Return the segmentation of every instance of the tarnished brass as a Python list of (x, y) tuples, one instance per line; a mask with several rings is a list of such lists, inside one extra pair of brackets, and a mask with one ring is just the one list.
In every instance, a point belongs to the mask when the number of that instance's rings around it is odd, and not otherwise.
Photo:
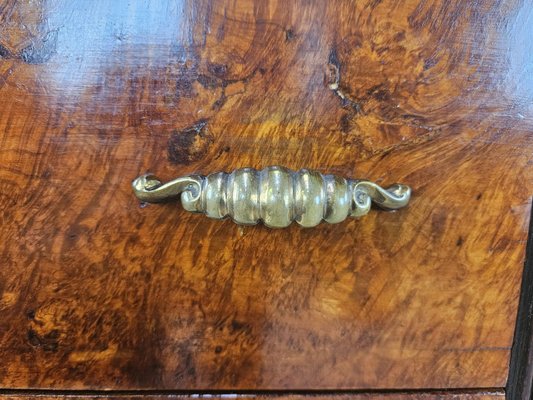
[(411, 187), (401, 184), (395, 184), (385, 190), (371, 181), (343, 178), (305, 169), (296, 172), (280, 166), (271, 166), (260, 171), (250, 168), (237, 169), (231, 173), (219, 172), (205, 176), (191, 175), (163, 183), (152, 175), (144, 175), (134, 180), (132, 184), (135, 195), (143, 202), (160, 202), (180, 196), (183, 207), (188, 211), (203, 213), (211, 218), (220, 219), (231, 217), (237, 224), (254, 225), (261, 221), (267, 226), (273, 228), (283, 228), (295, 221), (303, 227), (314, 227), (324, 220), (329, 223), (338, 223), (349, 217), (359, 217), (368, 213), (372, 202), (385, 210), (394, 210), (404, 207), (409, 201), (411, 194)]

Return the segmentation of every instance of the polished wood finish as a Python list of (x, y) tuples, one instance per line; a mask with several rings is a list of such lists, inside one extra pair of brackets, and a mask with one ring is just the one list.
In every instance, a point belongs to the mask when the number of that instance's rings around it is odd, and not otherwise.
[[(315, 1), (23, 1), (3, 0), (0, 4), (0, 260), (0, 385), (5, 388), (99, 389), (248, 389), (504, 388), (507, 381), (533, 187), (533, 89), (530, 59), (532, 10), (526, 1), (451, 0)], [(164, 179), (187, 174), (276, 164), (369, 179), (381, 184), (404, 182), (415, 189), (411, 206), (397, 213), (374, 212), (362, 219), (305, 230), (295, 226), (282, 230), (240, 226), (189, 214), (173, 204), (141, 206), (131, 192), (130, 180), (150, 169)]]

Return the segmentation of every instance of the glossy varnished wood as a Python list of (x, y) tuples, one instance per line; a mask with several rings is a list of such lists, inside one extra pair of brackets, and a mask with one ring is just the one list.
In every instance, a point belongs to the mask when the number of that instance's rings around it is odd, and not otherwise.
[[(527, 1), (394, 0), (376, 1), (129, 1), (1, 1), (0, 6), (0, 360), (1, 387), (71, 389), (225, 389), (504, 388), (507, 380), (533, 186), (532, 167), (533, 137), (531, 43), (532, 9)], [(363, 219), (305, 230), (295, 226), (282, 230), (238, 226), (191, 215), (172, 204), (144, 207), (131, 194), (130, 180), (150, 169), (164, 179), (187, 174), (275, 164), (369, 179), (385, 185), (399, 181), (413, 186), (415, 196), (407, 209), (394, 213), (375, 212)]]

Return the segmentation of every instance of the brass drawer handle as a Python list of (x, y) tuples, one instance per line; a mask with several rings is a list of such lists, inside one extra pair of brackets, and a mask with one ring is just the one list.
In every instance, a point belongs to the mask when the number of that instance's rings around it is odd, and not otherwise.
[(314, 227), (324, 220), (329, 223), (339, 223), (349, 216), (358, 217), (368, 214), (372, 201), (383, 209), (396, 210), (408, 204), (411, 194), (411, 187), (401, 184), (395, 184), (385, 190), (373, 182), (339, 177), (305, 169), (296, 172), (283, 167), (271, 166), (260, 171), (250, 168), (237, 169), (231, 173), (219, 172), (206, 176), (194, 175), (178, 178), (164, 184), (152, 175), (144, 175), (134, 180), (132, 184), (135, 195), (142, 201), (152, 203), (164, 201), (181, 195), (181, 201), (185, 210), (207, 214), (210, 218), (223, 219), (229, 216), (238, 224), (252, 225), (261, 221), (267, 226), (273, 228), (287, 227), (293, 220), (304, 227)]

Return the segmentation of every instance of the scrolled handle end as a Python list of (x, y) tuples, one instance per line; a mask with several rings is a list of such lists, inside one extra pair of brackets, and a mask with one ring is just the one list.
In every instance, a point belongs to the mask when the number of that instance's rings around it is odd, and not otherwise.
[(387, 210), (396, 210), (406, 206), (410, 200), (412, 192), (411, 188), (406, 185), (396, 183), (386, 189), (383, 188), (373, 182), (367, 181), (360, 181), (356, 186), (356, 190), (359, 190), (368, 195), (372, 201), (374, 203), (380, 207)]
[(188, 191), (195, 197), (199, 195), (201, 188), (202, 178), (198, 176), (190, 176), (178, 178), (163, 184), (157, 177), (152, 174), (144, 174), (135, 179), (132, 183), (132, 187), (135, 195), (138, 199), (144, 202), (153, 203), (161, 202), (169, 200), (178, 196), (183, 192)]

